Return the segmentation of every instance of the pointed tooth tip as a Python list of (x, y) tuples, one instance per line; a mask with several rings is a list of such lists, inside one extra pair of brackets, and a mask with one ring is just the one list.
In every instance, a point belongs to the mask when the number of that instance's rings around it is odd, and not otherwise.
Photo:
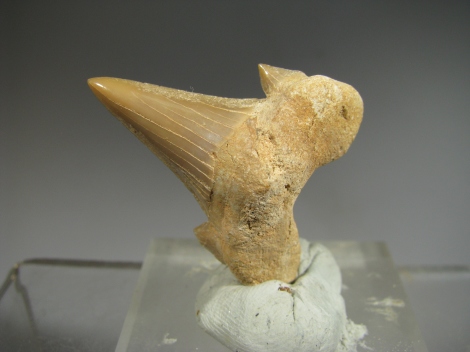
[[(96, 77), (94, 78), (90, 78), (87, 82), (93, 94), (97, 97), (99, 101), (109, 109), (113, 110), (118, 105), (128, 105), (127, 98), (129, 95), (129, 88), (126, 80), (108, 77)], [(114, 111), (113, 114), (117, 114)]]
[(260, 63), (259, 65), (258, 63), (258, 68), (261, 70), (268, 72), (274, 70), (279, 70), (279, 69), (283, 70), (283, 69), (277, 66), (269, 65), (264, 63)]
[(272, 82), (271, 84), (269, 79), (270, 73), (270, 69), (273, 67), (266, 64), (260, 64), (262, 63), (258, 64), (258, 69), (262, 88), (266, 95), (267, 96), (269, 96), (273, 90)]
[(259, 63), (258, 66), (259, 68), (268, 69), (272, 67), (273, 67), (273, 66), (263, 63)]
[(93, 77), (88, 79), (87, 82), (90, 87), (98, 86), (102, 84), (103, 79), (107, 78), (105, 77)]
[(258, 63), (258, 68), (259, 72), (263, 74), (267, 74), (269, 70), (272, 67), (266, 64), (260, 63), (259, 65)]
[(108, 86), (106, 77), (94, 77), (96, 78), (91, 78), (87, 80), (88, 85), (92, 91), (95, 95), (103, 95), (108, 88), (107, 86)]
[(119, 79), (108, 77), (95, 77), (93, 78), (88, 78), (87, 82), (89, 86), (92, 90), (96, 90), (101, 91), (109, 89), (110, 87), (111, 86), (119, 81)]
[(106, 101), (102, 100), (105, 98), (105, 100), (120, 100), (124, 98), (130, 92), (135, 90), (135, 87), (132, 83), (134, 82), (123, 79), (108, 77), (97, 77), (88, 79), (88, 84), (93, 93), (106, 105)]
[(88, 85), (90, 86), (94, 86), (100, 83), (101, 77), (92, 77), (94, 78), (89, 78), (87, 81)]

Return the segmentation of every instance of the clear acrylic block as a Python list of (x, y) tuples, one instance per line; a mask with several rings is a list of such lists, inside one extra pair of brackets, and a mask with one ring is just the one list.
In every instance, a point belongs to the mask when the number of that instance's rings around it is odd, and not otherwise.
[[(224, 346), (207, 334), (197, 325), (194, 306), (198, 291), (212, 270), (219, 264), (216, 259), (195, 240), (167, 239), (154, 239), (151, 244), (145, 259), (136, 290), (115, 351), (120, 352), (173, 351), (178, 352), (201, 351), (229, 351)], [(404, 290), (385, 243), (331, 242), (321, 242), (331, 250), (341, 268), (343, 279), (343, 296), (345, 300), (348, 317), (356, 323), (367, 325), (368, 334), (358, 346), (358, 351), (371, 351), (422, 352), (427, 351)]]

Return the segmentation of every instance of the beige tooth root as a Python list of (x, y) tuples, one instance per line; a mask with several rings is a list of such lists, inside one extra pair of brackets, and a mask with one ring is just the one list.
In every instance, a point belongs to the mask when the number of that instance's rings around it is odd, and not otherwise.
[(323, 76), (307, 76), (301, 72), (277, 68), (264, 64), (259, 66), (262, 86), (267, 99), (232, 99), (210, 96), (121, 79), (103, 77), (90, 79), (88, 83), (95, 94), (108, 109), (175, 173), (193, 194), (208, 217), (208, 222), (196, 228), (195, 232), (200, 242), (228, 267), (243, 284), (251, 285), (274, 279), (290, 282), (296, 278), (300, 257), (300, 249), (297, 229), (293, 216), (293, 205), (303, 186), (316, 168), (340, 157), (347, 151), (357, 132), (362, 119), (363, 107), (361, 97), (351, 86)]

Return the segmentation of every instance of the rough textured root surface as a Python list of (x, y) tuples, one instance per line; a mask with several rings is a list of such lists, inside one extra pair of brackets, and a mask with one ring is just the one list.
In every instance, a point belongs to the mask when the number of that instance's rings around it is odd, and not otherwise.
[(357, 342), (365, 336), (367, 330), (365, 326), (355, 324), (347, 318), (343, 299), (341, 295), (341, 276), (339, 268), (330, 252), (323, 246), (301, 239), (302, 254), (297, 279), (292, 285), (276, 280), (271, 280), (255, 286), (242, 286), (226, 266), (220, 266), (203, 285), (198, 295), (195, 309), (199, 325), (209, 334), (233, 351), (246, 352), (283, 352), (287, 351), (310, 352), (337, 352), (356, 351)]
[(275, 279), (290, 283), (296, 277), (300, 259), (300, 249), (297, 229), (293, 215), (293, 206), (302, 188), (315, 169), (344, 155), (355, 137), (362, 119), (362, 101), (358, 93), (349, 85), (321, 76), (308, 77), (297, 71), (270, 68), (265, 71), (261, 69), (261, 80), (268, 97), (253, 108), (252, 115), (237, 127), (236, 131), (216, 152), (214, 162), (214, 182), (207, 211), (209, 222), (197, 228), (195, 232), (198, 238), (221, 262), (226, 264), (241, 283), (251, 285)]

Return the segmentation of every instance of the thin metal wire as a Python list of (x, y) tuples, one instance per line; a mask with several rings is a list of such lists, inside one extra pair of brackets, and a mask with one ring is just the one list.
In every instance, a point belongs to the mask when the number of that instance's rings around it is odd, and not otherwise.
[(15, 264), (9, 271), (0, 288), (0, 301), (7, 291), (11, 284), (18, 281), (21, 267), (28, 265), (64, 266), (67, 267), (96, 268), (111, 269), (132, 269), (137, 270), (141, 268), (143, 262), (131, 261), (113, 261), (91, 260), (71, 259), (49, 258), (29, 258), (31, 259), (26, 259)]
[(30, 258), (17, 263), (11, 268), (2, 284), (0, 288), (0, 301), (9, 288), (13, 283), (23, 302), (26, 312), (33, 337), (31, 341), (35, 347), (34, 351), (43, 352), (44, 348), (42, 341), (39, 336), (37, 325), (28, 291), (28, 289), (21, 283), (20, 276), (20, 268), (24, 266), (37, 265), (50, 266), (77, 267), (83, 268), (114, 269), (140, 269), (142, 265), (142, 262), (111, 261), (89, 260), (66, 259), (44, 258)]

